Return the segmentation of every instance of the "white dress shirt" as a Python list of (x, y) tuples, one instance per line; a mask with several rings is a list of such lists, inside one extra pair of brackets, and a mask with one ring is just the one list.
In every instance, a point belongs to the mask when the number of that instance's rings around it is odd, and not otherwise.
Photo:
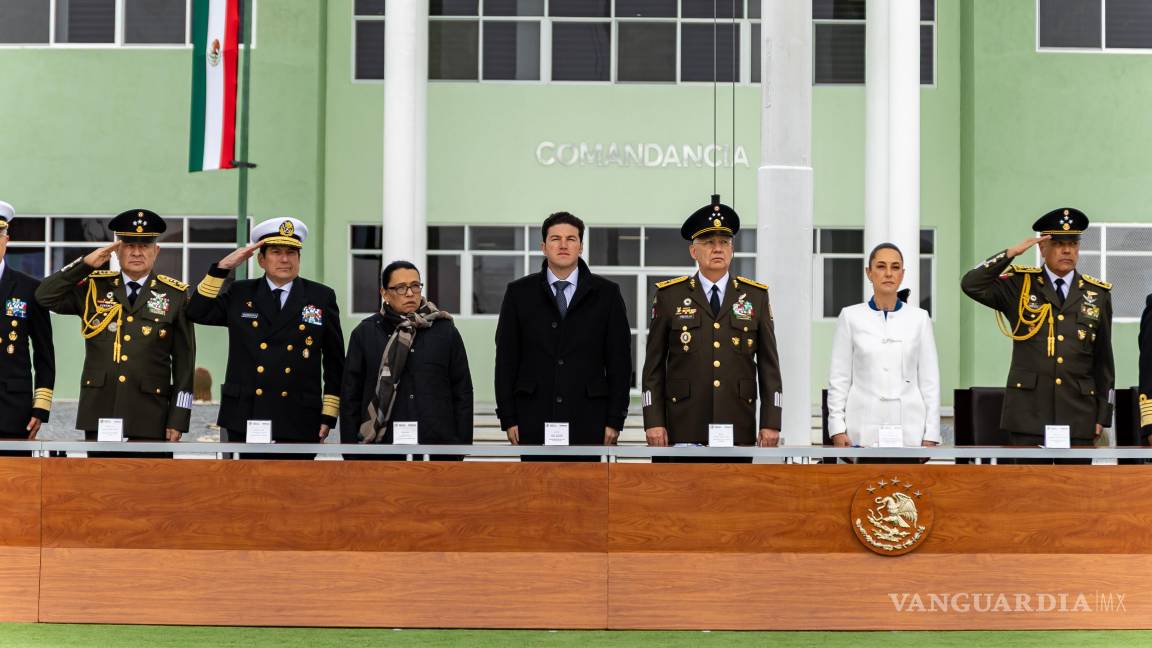
[[(565, 303), (570, 305), (575, 292), (579, 274), (578, 266), (573, 268), (572, 272), (563, 280), (569, 282), (569, 285), (564, 288)], [(555, 297), (557, 291), (554, 284), (561, 279), (555, 275), (549, 267), (546, 270), (546, 275), (549, 286)]]
[(704, 291), (705, 299), (710, 301), (712, 287), (715, 285), (718, 289), (718, 296), (721, 306), (724, 302), (726, 289), (730, 274), (726, 273), (718, 282), (714, 283), (709, 280), (700, 272), (697, 272), (697, 276)]
[(121, 279), (125, 288), (126, 295), (131, 293), (131, 289), (128, 285), (129, 282), (136, 282), (140, 287), (137, 292), (138, 299), (140, 295), (142, 295), (146, 286), (150, 275), (146, 275), (138, 280), (130, 279), (123, 271)]
[(840, 314), (833, 343), (828, 392), (828, 423), (830, 436), (846, 432), (853, 446), (872, 447), (878, 444), (880, 425), (902, 425), (905, 446), (920, 446), (923, 440), (940, 442), (939, 415), (940, 392), (938, 360), (931, 319), (925, 310), (908, 304), (887, 312), (874, 309), (868, 302), (845, 307)]
[[(1074, 277), (1075, 270), (1069, 272), (1065, 275), (1056, 275), (1045, 263), (1044, 268), (1045, 272), (1054, 290), (1062, 293), (1063, 298), (1067, 298), (1070, 285)], [(1063, 286), (1058, 288), (1056, 281), (1058, 278), (1063, 279)]]
[(290, 281), (283, 285), (277, 286), (272, 280), (265, 276), (270, 292), (278, 289), (283, 290), (280, 294), (280, 307), (282, 309), (287, 300), (292, 287), (293, 281)]

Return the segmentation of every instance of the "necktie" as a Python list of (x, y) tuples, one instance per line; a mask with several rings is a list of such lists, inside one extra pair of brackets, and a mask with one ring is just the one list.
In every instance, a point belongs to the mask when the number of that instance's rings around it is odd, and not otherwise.
[(1065, 283), (1064, 278), (1057, 278), (1055, 281), (1056, 291), (1058, 295), (1060, 305), (1063, 306), (1066, 298), (1063, 287)]
[(275, 310), (279, 312), (282, 308), (282, 296), (285, 290), (281, 288), (277, 288), (272, 291), (273, 294)]
[(130, 289), (128, 295), (128, 301), (130, 306), (134, 306), (134, 304), (137, 298), (139, 289), (141, 288), (140, 284), (134, 281), (129, 281), (126, 286)]
[(711, 291), (710, 304), (714, 317), (718, 317), (720, 312), (721, 305), (719, 297), (719, 291), (717, 286), (713, 284)]
[(567, 299), (565, 295), (565, 290), (570, 284), (570, 282), (563, 280), (558, 280), (553, 283), (553, 285), (556, 291), (555, 299), (561, 318), (565, 318), (568, 306)]

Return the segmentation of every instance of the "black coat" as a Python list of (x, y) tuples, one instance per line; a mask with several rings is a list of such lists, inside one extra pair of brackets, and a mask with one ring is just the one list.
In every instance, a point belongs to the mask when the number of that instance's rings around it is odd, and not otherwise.
[[(7, 266), (0, 277), (0, 307), (2, 339), (0, 339), (0, 435), (27, 438), (26, 426), (33, 415), (44, 421), (48, 421), (55, 376), (54, 347), (49, 313), (35, 300), (35, 292), (40, 283), (36, 280)], [(30, 341), (34, 356), (28, 351)]]
[(621, 430), (628, 411), (632, 365), (630, 332), (624, 302), (618, 285), (591, 272), (580, 259), (575, 291), (565, 318), (560, 318), (552, 287), (547, 284), (545, 269), (509, 283), (502, 303), (496, 335), (495, 389), (498, 415), (503, 430), (518, 425), (521, 444), (543, 444), (545, 422), (568, 422), (571, 445), (603, 445), (605, 426)]
[(226, 326), (229, 330), (229, 351), (225, 381), (221, 386), (222, 396), (218, 424), (226, 429), (244, 433), (249, 420), (272, 420), (272, 439), (280, 441), (319, 442), (318, 434), (321, 423), (334, 427), (339, 413), (339, 392), (344, 363), (344, 349), (339, 312), (334, 291), (326, 285), (296, 277), (282, 310), (275, 311), (272, 295), (265, 278), (236, 281), (222, 291), (220, 287), (228, 273), (214, 264), (192, 298), (188, 308), (188, 318), (199, 324)]
[[(429, 328), (417, 330), (412, 347), (398, 381), (392, 421), (417, 421), (418, 435), (420, 444), (471, 444), (473, 439), (473, 387), (463, 340), (451, 320), (439, 319)], [(383, 351), (395, 327), (378, 312), (364, 320), (352, 332), (349, 343), (341, 394), (341, 442), (357, 444), (360, 424), (368, 418), (367, 408), (376, 388)], [(382, 443), (392, 443), (392, 430), (389, 424)]]

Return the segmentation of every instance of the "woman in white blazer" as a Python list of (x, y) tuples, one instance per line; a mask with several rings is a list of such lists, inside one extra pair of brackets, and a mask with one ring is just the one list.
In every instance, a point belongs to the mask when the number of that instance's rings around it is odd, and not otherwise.
[(939, 444), (939, 369), (931, 319), (925, 310), (905, 302), (897, 293), (905, 272), (901, 251), (892, 243), (882, 243), (870, 252), (866, 274), (873, 287), (873, 295), (868, 302), (845, 307), (839, 315), (832, 351), (827, 404), (829, 433), (835, 446), (878, 446), (880, 426), (901, 426), (903, 446), (930, 446)]

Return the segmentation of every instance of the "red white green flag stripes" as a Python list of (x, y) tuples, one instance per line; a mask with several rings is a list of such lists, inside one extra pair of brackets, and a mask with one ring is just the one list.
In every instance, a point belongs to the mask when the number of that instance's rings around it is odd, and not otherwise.
[(232, 168), (235, 157), (237, 73), (239, 14), (239, 0), (193, 0), (192, 25), (193, 49), (193, 74), (189, 171), (199, 171)]

